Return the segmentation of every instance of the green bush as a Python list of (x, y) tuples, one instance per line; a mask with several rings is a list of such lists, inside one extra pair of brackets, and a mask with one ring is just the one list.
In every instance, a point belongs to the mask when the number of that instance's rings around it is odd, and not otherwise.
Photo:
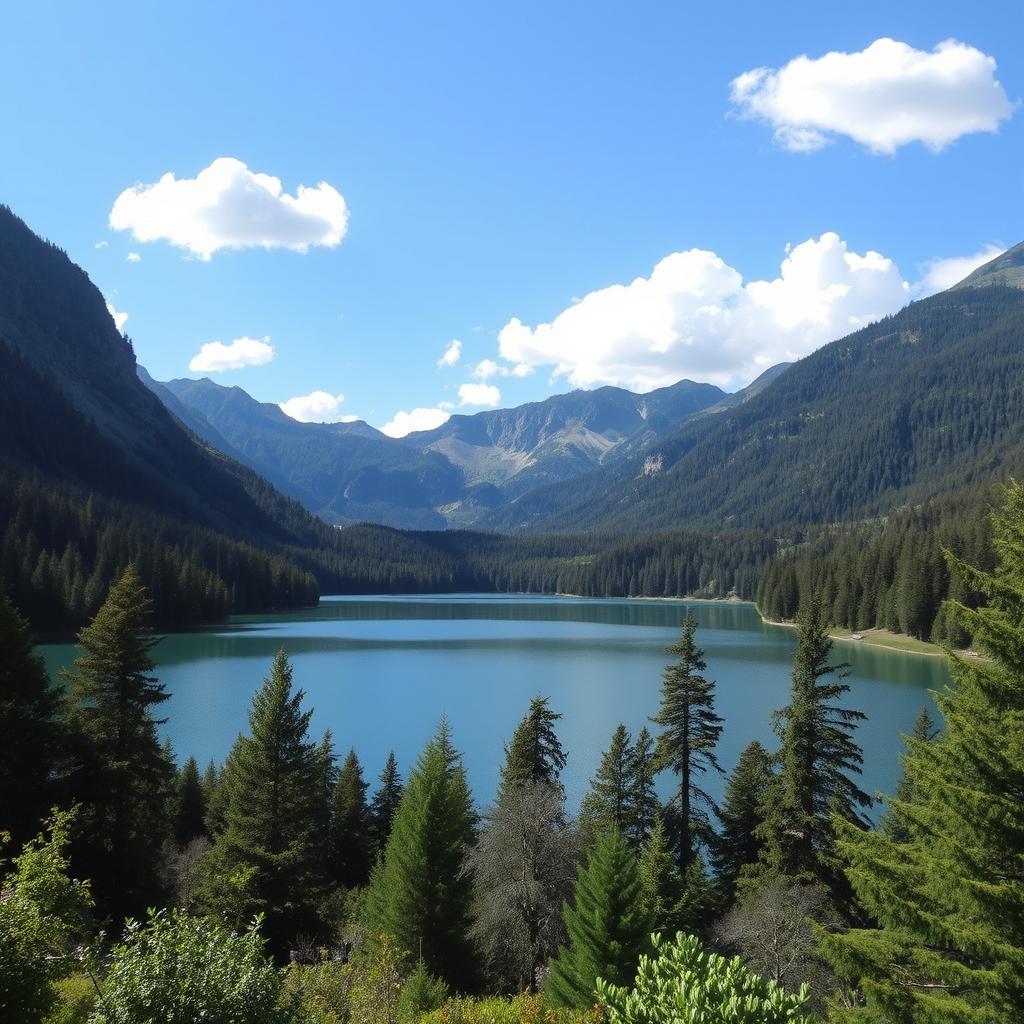
[(420, 1017), (420, 1024), (602, 1024), (604, 1017), (599, 1005), (583, 1011), (548, 1006), (541, 995), (522, 994), (511, 998), (496, 997), (477, 999), (467, 997), (450, 999), (441, 1008)]
[(92, 978), (85, 974), (73, 974), (57, 982), (53, 986), (57, 1001), (50, 1013), (44, 1020), (44, 1024), (86, 1024), (96, 1002), (97, 994)]
[(194, 1024), (198, 1021), (215, 1021), (219, 1024), (286, 1024), (294, 1015), (280, 1005), (284, 972), (276, 969), (263, 952), (263, 943), (255, 924), (242, 934), (229, 933), (224, 926), (207, 918), (197, 918), (178, 911), (153, 913), (145, 925), (129, 921), (123, 942), (114, 948), (102, 995), (90, 1020), (90, 1024)]
[(738, 958), (730, 960), (704, 949), (696, 938), (679, 933), (672, 943), (658, 935), (654, 937), (654, 954), (641, 957), (633, 989), (626, 989), (598, 981), (598, 994), (605, 1008), (609, 1024), (673, 1024), (684, 1021), (696, 1024), (812, 1024), (813, 1018), (806, 1012), (810, 995), (806, 985), (795, 995), (749, 971)]
[(284, 1003), (297, 1005), (299, 1009), (299, 1020), (304, 1024), (348, 1024), (351, 1013), (352, 990), (356, 975), (353, 964), (327, 960), (313, 965), (291, 964), (284, 982)]

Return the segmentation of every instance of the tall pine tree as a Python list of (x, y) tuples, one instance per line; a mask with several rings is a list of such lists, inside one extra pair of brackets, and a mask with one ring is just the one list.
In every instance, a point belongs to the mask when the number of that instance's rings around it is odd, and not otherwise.
[(169, 831), (167, 807), (174, 770), (158, 740), (153, 709), (168, 698), (162, 685), (154, 678), (151, 651), (158, 640), (146, 634), (152, 604), (134, 566), (128, 565), (90, 624), (79, 632), (77, 643), (83, 652), (63, 675), (71, 697), (76, 762), (71, 780), (74, 796), (84, 805), (81, 823), (83, 844), (77, 870), (91, 879), (98, 908), (116, 918), (141, 914), (159, 898), (158, 853)]
[(674, 801), (678, 810), (679, 830), (678, 858), (681, 871), (685, 872), (696, 856), (698, 839), (708, 839), (711, 831), (709, 812), (714, 809), (714, 801), (701, 786), (701, 777), (710, 770), (722, 773), (715, 751), (722, 729), (722, 720), (715, 711), (714, 685), (701, 674), (707, 669), (702, 650), (695, 643), (696, 620), (688, 609), (679, 641), (666, 650), (678, 660), (664, 669), (659, 714), (650, 720), (661, 727), (657, 737), (655, 764), (659, 769), (669, 769), (680, 777)]
[(51, 684), (41, 657), (33, 652), (30, 625), (18, 612), (5, 592), (0, 589), (0, 737), (0, 831), (9, 832), (15, 852), (39, 832), (42, 821), (59, 797), (57, 787), (66, 744), (66, 736), (61, 714), (60, 691)]
[(902, 1024), (981, 1024), (1019, 1020), (1024, 1001), (1024, 487), (1011, 482), (1003, 509), (993, 517), (997, 566), (994, 572), (981, 572), (950, 556), (951, 568), (969, 589), (985, 596), (986, 606), (973, 610), (957, 604), (950, 608), (986, 659), (950, 655), (953, 685), (937, 698), (946, 729), (937, 739), (911, 738), (905, 762), (907, 800), (890, 800), (891, 808), (908, 827), (904, 836), (861, 831), (839, 822), (840, 847), (854, 892), (879, 926), (824, 937), (824, 950), (835, 971), (854, 985), (857, 997), (834, 1009), (837, 1021), (849, 1022), (898, 1021)]
[(835, 855), (833, 818), (837, 816), (862, 828), (866, 824), (860, 812), (871, 804), (871, 798), (858, 787), (853, 777), (860, 774), (863, 756), (853, 736), (857, 725), (866, 716), (837, 703), (850, 689), (844, 682), (846, 665), (829, 663), (833, 643), (827, 633), (825, 611), (818, 602), (810, 602), (798, 617), (798, 645), (792, 674), (790, 703), (776, 714), (776, 730), (781, 740), (778, 775), (767, 797), (765, 819), (757, 833), (763, 844), (759, 863), (760, 875), (783, 876), (797, 881), (825, 884), (841, 906), (846, 897)]
[(365, 885), (369, 878), (371, 845), (369, 811), (366, 798), (367, 785), (363, 778), (362, 768), (355, 750), (351, 749), (341, 769), (333, 792), (331, 818), (331, 870), (333, 878), (343, 887), (352, 888)]
[(373, 870), (367, 895), (364, 923), (371, 938), (387, 934), (403, 949), (422, 959), (429, 971), (458, 990), (470, 989), (475, 981), (475, 961), (469, 937), (473, 876), (464, 870), (466, 855), (473, 840), (474, 814), (462, 760), (453, 746), (448, 725), (443, 722), (412, 770), (395, 817), (383, 859)]
[(640, 956), (649, 949), (653, 918), (643, 899), (637, 858), (619, 832), (614, 827), (601, 836), (578, 872), (572, 907), (566, 904), (563, 911), (569, 942), (559, 950), (544, 984), (544, 992), (554, 1005), (583, 1009), (597, 1002), (596, 983), (599, 977), (615, 985), (628, 984), (633, 978)]
[(372, 855), (374, 859), (385, 849), (392, 827), (393, 819), (400, 803), (404, 787), (399, 771), (395, 754), (391, 751), (379, 776), (377, 788), (370, 805), (370, 822)]
[[(222, 832), (216, 837), (210, 858), (211, 872), (205, 886), (204, 901), (209, 909), (221, 909), (227, 899), (247, 898), (249, 905), (236, 910), (245, 917), (265, 913), (264, 929), (272, 952), (282, 957), (299, 934), (316, 934), (319, 924), (315, 908), (325, 884), (321, 837), (317, 835), (316, 823), (324, 818), (321, 750), (307, 734), (312, 710), (303, 710), (304, 691), (292, 687), (292, 667), (283, 649), (276, 655), (270, 674), (253, 698), (249, 717), (251, 733), (238, 738), (223, 774), (226, 799)], [(232, 893), (239, 878), (245, 879), (244, 898)]]

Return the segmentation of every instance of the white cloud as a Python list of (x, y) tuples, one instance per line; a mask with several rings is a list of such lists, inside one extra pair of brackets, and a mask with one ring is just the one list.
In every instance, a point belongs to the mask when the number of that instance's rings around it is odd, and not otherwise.
[(275, 352), (269, 341), (269, 337), (259, 340), (247, 337), (234, 339), (230, 344), (214, 341), (203, 344), (199, 352), (189, 363), (189, 370), (196, 372), (210, 372), (217, 373), (240, 368), (267, 364), (273, 360)]
[(116, 230), (130, 230), (137, 241), (146, 242), (164, 239), (205, 261), (220, 249), (283, 248), (304, 253), (312, 246), (337, 247), (347, 230), (349, 212), (344, 198), (335, 188), (323, 181), (313, 187), (299, 186), (295, 195), (286, 194), (278, 177), (250, 171), (243, 162), (222, 156), (192, 178), (177, 179), (170, 171), (151, 185), (138, 184), (121, 192), (110, 211), (109, 226)]
[(981, 250), (973, 255), (931, 260), (925, 267), (925, 276), (914, 287), (915, 297), (924, 297), (947, 289), (958, 283), (979, 267), (993, 259), (1003, 251), (1002, 247), (989, 243)]
[(764, 119), (774, 128), (776, 141), (790, 151), (808, 152), (823, 148), (834, 135), (846, 135), (873, 152), (890, 154), (903, 145), (918, 141), (937, 152), (965, 134), (996, 131), (1015, 109), (995, 76), (996, 60), (969, 45), (950, 39), (927, 52), (888, 38), (880, 38), (861, 52), (831, 52), (817, 59), (802, 55), (777, 69), (763, 67), (746, 71), (731, 82), (731, 99), (742, 115)]
[(729, 386), (747, 382), (775, 363), (793, 360), (903, 306), (910, 298), (910, 287), (892, 261), (875, 252), (853, 253), (836, 233), (827, 233), (790, 248), (775, 279), (744, 284), (741, 274), (712, 252), (697, 249), (669, 255), (658, 263), (649, 277), (591, 292), (548, 323), (532, 328), (514, 317), (499, 333), (500, 357), (518, 365), (553, 368), (553, 377), (565, 377), (578, 387), (617, 383), (643, 392), (687, 377)]
[(126, 257), (127, 262), (132, 263), (137, 263), (141, 262), (141, 255), (136, 252), (129, 252)]
[(344, 401), (344, 394), (333, 395), (321, 390), (315, 390), (307, 395), (294, 397), (280, 404), (279, 408), (288, 416), (300, 422), (307, 423), (315, 422), (320, 423), (349, 422), (357, 418), (353, 416), (342, 416), (341, 406)]
[(430, 430), (440, 426), (450, 418), (450, 414), (445, 410), (438, 408), (416, 408), (408, 412), (400, 411), (395, 413), (394, 417), (380, 428), (383, 433), (396, 438), (403, 437), (412, 432)]
[(461, 406), (478, 406), (495, 407), (501, 402), (501, 392), (496, 386), (482, 383), (466, 383), (459, 386), (458, 393)]
[(486, 358), (472, 368), (472, 375), (478, 380), (485, 381), (495, 376), (507, 377), (511, 376), (520, 378), (528, 376), (534, 372), (533, 367), (523, 363), (512, 366), (503, 365)]
[(123, 331), (124, 326), (128, 318), (128, 314), (117, 310), (110, 301), (106, 301), (106, 307), (115, 324), (118, 331)]
[(96, 243), (94, 248), (98, 250), (108, 247), (109, 243), (106, 239)]
[(453, 339), (449, 344), (442, 356), (438, 360), (437, 365), (440, 367), (448, 367), (456, 365), (460, 361), (462, 344), (461, 340)]

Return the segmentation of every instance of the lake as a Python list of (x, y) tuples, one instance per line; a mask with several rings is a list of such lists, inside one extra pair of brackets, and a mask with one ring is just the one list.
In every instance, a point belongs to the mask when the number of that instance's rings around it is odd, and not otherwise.
[[(493, 797), (505, 743), (535, 694), (549, 695), (552, 708), (563, 715), (558, 731), (569, 758), (564, 778), (570, 807), (575, 809), (616, 725), (623, 722), (634, 735), (657, 710), (665, 647), (676, 639), (687, 607), (694, 611), (710, 677), (717, 682), (718, 711), (726, 721), (718, 753), (723, 767), (730, 771), (743, 747), (754, 737), (774, 750), (771, 712), (787, 701), (795, 631), (763, 623), (753, 605), (734, 603), (564, 598), (514, 595), (434, 595), (428, 596), (326, 597), (314, 610), (234, 617), (226, 625), (165, 637), (155, 650), (156, 673), (172, 697), (159, 710), (169, 720), (160, 728), (182, 760), (192, 753), (201, 764), (224, 759), (239, 731), (246, 729), (249, 703), (280, 647), (293, 659), (295, 683), (305, 690), (317, 739), (329, 727), (340, 755), (355, 746), (372, 787), (389, 751), (394, 749), (404, 776), (443, 715), (447, 716), (480, 806)], [(935, 708), (928, 689), (941, 689), (949, 679), (944, 659), (881, 650), (846, 641), (835, 643), (836, 659), (850, 662), (848, 705), (869, 715), (856, 734), (865, 752), (864, 789), (891, 792), (899, 775), (900, 733), (909, 731), (922, 704)], [(52, 672), (70, 663), (76, 652), (70, 644), (41, 647)], [(718, 797), (722, 781), (711, 779), (707, 788)], [(672, 781), (665, 777), (660, 790), (667, 796)]]

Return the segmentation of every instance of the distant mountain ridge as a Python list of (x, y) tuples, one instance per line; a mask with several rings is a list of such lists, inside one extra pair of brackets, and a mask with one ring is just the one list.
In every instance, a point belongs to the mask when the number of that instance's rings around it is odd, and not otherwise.
[(338, 524), (368, 521), (412, 530), (471, 525), (489, 511), (540, 485), (569, 479), (642, 450), (656, 440), (671, 433), (693, 415), (732, 398), (716, 386), (685, 381), (643, 395), (612, 387), (567, 393), (513, 408), (453, 416), (441, 427), (394, 440), (362, 422), (343, 424), (299, 423), (271, 403), (259, 403), (240, 388), (220, 386), (207, 378), (155, 382), (140, 368), (140, 376), (190, 430), (252, 468), (328, 522)]

